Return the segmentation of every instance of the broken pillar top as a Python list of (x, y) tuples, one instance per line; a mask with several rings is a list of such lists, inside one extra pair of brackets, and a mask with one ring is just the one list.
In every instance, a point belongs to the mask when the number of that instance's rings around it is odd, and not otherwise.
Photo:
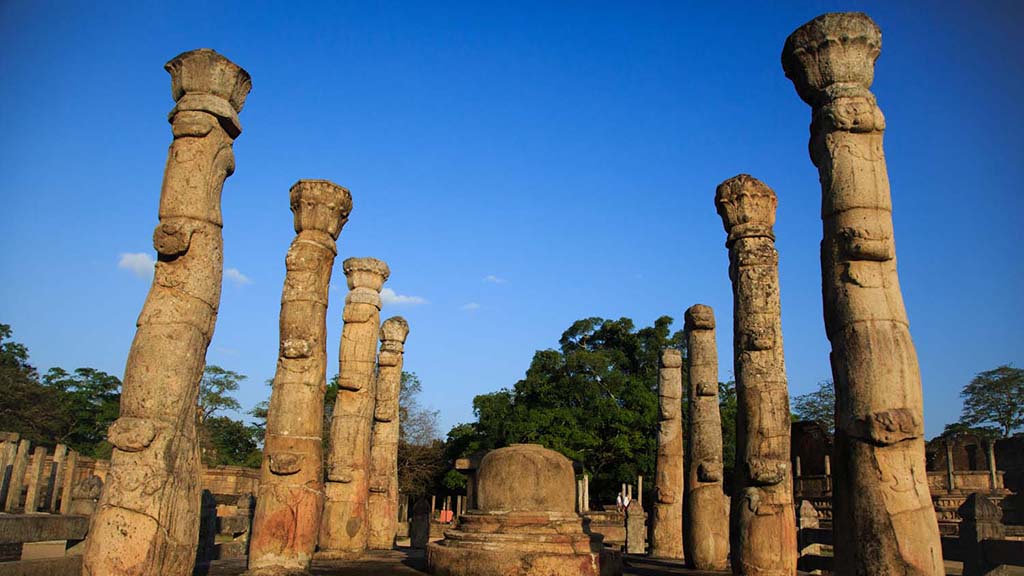
[(965, 502), (959, 507), (958, 512), (961, 517), (965, 520), (986, 521), (999, 521), (1002, 517), (1002, 511), (1000, 507), (982, 493), (972, 493), (967, 498)]
[(660, 361), (661, 359), (661, 366), (667, 368), (680, 368), (682, 365), (682, 356), (680, 350), (672, 348), (667, 348), (662, 351)]
[(881, 51), (881, 31), (875, 22), (866, 14), (857, 12), (826, 13), (801, 26), (787, 38), (782, 54), (782, 63), (785, 74), (793, 82), (801, 99), (813, 106), (820, 104), (830, 87), (868, 89), (873, 81), (874, 65)]
[(713, 330), (715, 327), (715, 321), (713, 309), (709, 306), (701, 304), (696, 304), (686, 310), (684, 316), (684, 331), (703, 330)]
[(251, 87), (251, 79), (248, 73), (243, 69), (212, 49), (202, 48), (179, 54), (164, 65), (172, 77), (172, 96), (176, 102), (188, 94), (209, 94), (228, 101), (236, 113), (241, 111)]
[(773, 190), (761, 181), (747, 174), (740, 174), (721, 183), (716, 190), (715, 202), (717, 211), (722, 219), (725, 230), (728, 235), (727, 246), (731, 246), (736, 239), (751, 237), (766, 237), (774, 239), (772, 228), (775, 222), (777, 198)]
[(351, 291), (357, 288), (369, 288), (375, 291), (379, 292), (390, 275), (390, 270), (387, 264), (379, 259), (367, 257), (358, 258), (354, 257), (346, 259), (343, 263), (343, 270), (347, 278), (348, 286)]
[(290, 202), (294, 217), (294, 227), (297, 234), (308, 229), (327, 233), (336, 241), (352, 209), (352, 201), (350, 193), (346, 188), (323, 179), (303, 179), (296, 182), (290, 189)]
[(514, 444), (487, 453), (480, 462), (476, 475), (478, 484), (477, 507), (483, 512), (525, 512), (574, 513), (576, 492), (574, 467), (568, 458), (559, 453), (536, 444)]
[(381, 326), (380, 339), (381, 343), (390, 342), (404, 343), (409, 333), (409, 324), (402, 316), (396, 316), (386, 319)]

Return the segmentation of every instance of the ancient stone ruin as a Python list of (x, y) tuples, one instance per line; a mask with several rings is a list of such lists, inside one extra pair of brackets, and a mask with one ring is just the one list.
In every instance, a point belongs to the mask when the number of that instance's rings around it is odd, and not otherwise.
[(380, 326), (381, 290), (391, 271), (383, 261), (372, 258), (349, 258), (342, 263), (350, 291), (346, 299), (343, 314), (344, 324), (340, 347), (339, 388), (331, 423), (325, 503), (319, 539), (320, 554), (326, 558), (346, 558), (360, 555), (367, 548), (370, 448), (375, 396), (375, 380), (377, 344)]
[(252, 84), (248, 73), (213, 50), (203, 49), (181, 54), (166, 64), (176, 105), (169, 115), (174, 139), (169, 150), (159, 208), (159, 223), (152, 238), (158, 257), (152, 287), (139, 317), (124, 375), (119, 419), (110, 427), (108, 438), (114, 448), (107, 482), (91, 525), (83, 561), (83, 573), (92, 576), (184, 576), (192, 574), (198, 535), (199, 499), (199, 454), (196, 433), (196, 401), (208, 346), (213, 334), (220, 297), (223, 264), (220, 199), (224, 180), (234, 171), (233, 140), (242, 132), (238, 117)]
[(351, 211), (352, 202), (349, 190), (324, 180), (300, 180), (290, 190), (290, 201), (296, 235), (288, 251), (280, 317), (280, 341), (279, 356), (268, 413), (263, 461), (249, 551), (249, 574), (278, 574), (288, 570), (308, 570), (316, 547), (323, 504), (323, 462), (322, 433), (327, 361), (326, 340), (327, 335), (326, 318), (329, 289), (337, 248), (335, 243)]
[(385, 320), (381, 327), (378, 368), (372, 437), (368, 508), (369, 527), (368, 549), (391, 549), (394, 543), (398, 513), (399, 498), (398, 481), (399, 397), (403, 364), (404, 344), (409, 332), (409, 326), (404, 318), (396, 316)]
[(822, 279), (826, 332), (832, 345), (831, 361), (837, 400), (834, 518), (836, 535), (835, 563), (838, 574), (896, 574), (935, 575), (944, 573), (939, 531), (926, 479), (922, 389), (917, 359), (899, 285), (896, 264), (891, 198), (883, 149), (884, 117), (870, 88), (881, 47), (881, 33), (876, 23), (862, 13), (835, 13), (822, 15), (799, 28), (786, 40), (781, 64), (800, 97), (812, 107), (810, 156), (819, 170), (822, 189), (823, 240), (821, 245)]
[(682, 356), (679, 350), (667, 349), (662, 352), (659, 376), (659, 423), (655, 489), (651, 535), (651, 556), (678, 559), (683, 558), (683, 450), (682, 377)]
[(728, 568), (729, 538), (729, 499), (723, 491), (723, 446), (718, 390), (718, 368), (714, 312), (709, 306), (697, 304), (686, 310), (684, 317), (684, 329), (686, 337), (688, 377), (688, 421), (686, 450), (685, 509), (683, 534), (685, 555), (689, 567), (700, 570), (724, 570)]
[(486, 453), (476, 471), (476, 506), (461, 516), (458, 528), (445, 531), (445, 540), (428, 544), (428, 568), (432, 574), (447, 576), (609, 576), (622, 574), (620, 553), (603, 549), (601, 536), (584, 533), (581, 516), (575, 511), (575, 472), (570, 460), (558, 453), (533, 444), (516, 444)]
[(738, 408), (736, 427), (736, 458), (731, 520), (731, 547), (733, 572), (751, 576), (795, 574), (797, 558), (796, 528), (790, 460), (790, 419), (782, 340), (778, 275), (778, 254), (774, 246), (773, 228), (777, 201), (774, 191), (754, 177), (743, 174), (723, 182), (716, 190), (715, 204), (726, 231), (734, 296), (734, 367)]

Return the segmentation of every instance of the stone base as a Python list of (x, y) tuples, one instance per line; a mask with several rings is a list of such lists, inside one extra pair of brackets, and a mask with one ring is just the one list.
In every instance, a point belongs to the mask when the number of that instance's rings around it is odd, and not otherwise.
[(267, 566), (248, 570), (241, 575), (243, 576), (311, 576), (311, 572), (303, 569), (274, 566)]
[(357, 560), (363, 557), (366, 551), (327, 550), (319, 550), (314, 553), (314, 560)]
[(600, 536), (593, 536), (583, 532), (580, 517), (576, 515), (548, 513), (469, 513), (460, 518), (460, 529), (446, 531), (444, 541), (430, 543), (427, 548), (427, 570), (437, 576), (619, 576), (622, 572), (621, 553), (603, 548)]

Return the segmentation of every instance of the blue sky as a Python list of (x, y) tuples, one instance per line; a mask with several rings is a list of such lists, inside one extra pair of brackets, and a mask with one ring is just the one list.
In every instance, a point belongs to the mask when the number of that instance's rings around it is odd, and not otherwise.
[(1017, 38), (1024, 4), (1010, 2), (601, 3), (597, 2), (336, 3), (7, 1), (0, 4), (0, 258), (0, 322), (11, 324), (39, 368), (92, 366), (120, 376), (150, 279), (143, 263), (151, 248), (163, 167), (171, 135), (165, 116), (173, 106), (164, 62), (188, 49), (211, 46), (251, 72), (254, 88), (241, 115), (244, 130), (235, 146), (237, 170), (224, 187), (226, 276), (219, 321), (207, 361), (250, 376), (239, 396), (246, 408), (267, 397), (277, 355), (279, 305), (286, 250), (293, 236), (287, 189), (299, 178), (328, 178), (351, 189), (355, 208), (341, 238), (329, 316), (329, 358), (335, 372), (344, 292), (340, 260), (350, 256), (379, 256), (393, 269), (384, 317), (400, 313), (411, 322), (405, 367), (422, 377), (424, 403), (441, 411), (442, 430), (472, 418), (472, 396), (513, 385), (524, 373), (535, 350), (552, 347), (574, 319), (626, 316), (645, 326), (664, 313), (677, 319), (694, 302), (710, 304), (717, 312), (722, 379), (731, 378), (731, 298), (724, 230), (712, 204), (716, 184), (743, 171), (772, 185), (779, 197), (777, 226), (786, 358), (791, 394), (807, 393), (830, 374), (821, 310), (819, 184), (806, 150), (810, 112), (782, 73), (778, 55), (789, 32), (824, 11), (865, 10), (881, 25), (884, 39), (874, 89), (889, 124), (885, 142), (894, 203), (900, 277), (922, 368), (929, 436), (959, 416), (959, 390), (975, 373), (1009, 362), (1024, 366), (1022, 226), (1024, 54)]

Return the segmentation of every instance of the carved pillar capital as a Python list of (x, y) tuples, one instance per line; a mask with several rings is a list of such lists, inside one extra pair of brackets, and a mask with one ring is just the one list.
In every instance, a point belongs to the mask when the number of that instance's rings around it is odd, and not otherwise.
[(864, 13), (851, 12), (847, 13), (828, 13), (820, 16), (800, 27), (788, 37), (782, 52), (782, 63), (785, 74), (794, 84), (800, 97), (814, 108), (834, 98), (836, 89), (848, 91), (859, 89), (866, 93), (873, 81), (874, 65), (881, 51), (881, 31), (875, 22)]
[(206, 112), (217, 117), (225, 131), (234, 139), (241, 133), (241, 125), (237, 114), (241, 111), (251, 87), (251, 78), (246, 71), (212, 49), (203, 48), (182, 53), (165, 64), (165, 68), (172, 76), (172, 95), (177, 104), (170, 114), (169, 119), (173, 122), (177, 113), (187, 111), (197, 111)]
[(343, 263), (343, 270), (346, 276), (349, 289), (354, 291), (358, 288), (368, 288), (376, 292), (380, 291), (390, 275), (390, 270), (387, 264), (379, 259), (366, 257), (362, 258), (353, 257), (346, 259)]
[(688, 332), (696, 330), (714, 330), (716, 326), (713, 309), (709, 306), (701, 304), (696, 304), (686, 310), (684, 316), (684, 331)]
[(777, 199), (773, 190), (761, 181), (747, 174), (740, 174), (721, 183), (716, 189), (715, 204), (728, 236), (726, 245), (730, 247), (737, 239), (752, 237), (766, 237), (774, 240), (772, 228), (775, 222)]
[(336, 241), (352, 210), (352, 199), (349, 190), (330, 181), (319, 179), (304, 179), (296, 182), (290, 189), (290, 204), (294, 217), (295, 232), (314, 231), (329, 234), (332, 240)]

